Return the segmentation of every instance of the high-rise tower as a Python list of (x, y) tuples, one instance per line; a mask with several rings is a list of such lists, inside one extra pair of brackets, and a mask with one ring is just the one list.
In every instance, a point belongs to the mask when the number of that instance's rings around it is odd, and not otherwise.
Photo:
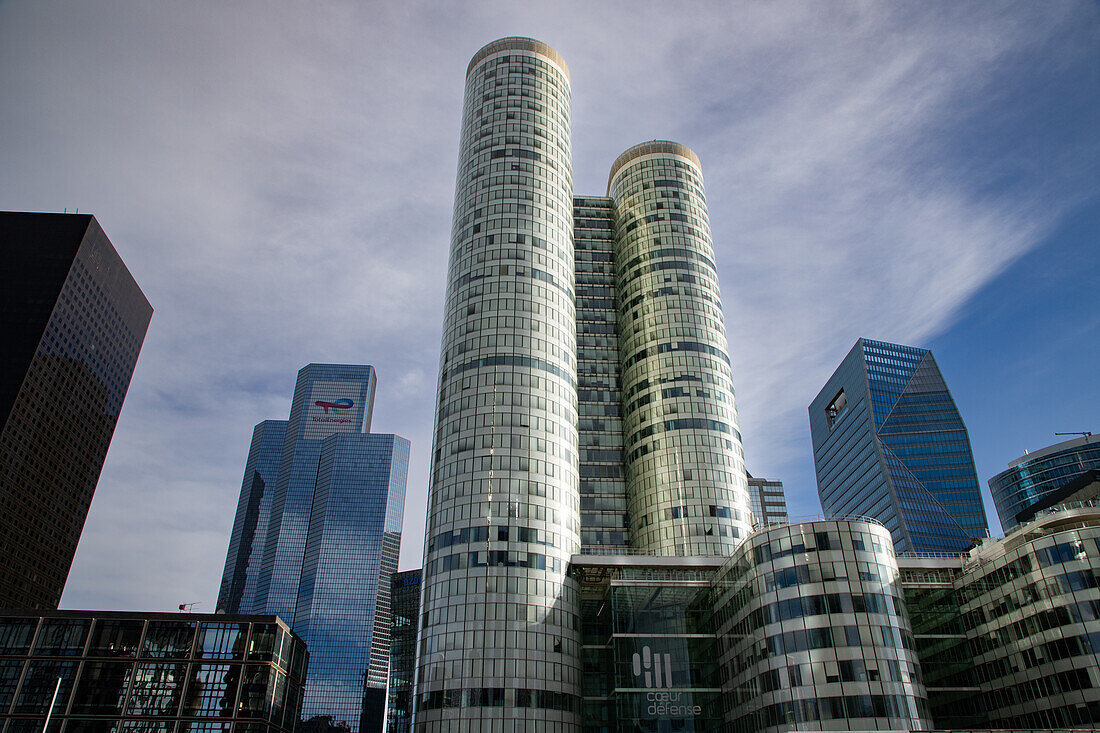
[(266, 420), (255, 427), (225, 566), (217, 607), (220, 612), (278, 614), (310, 644), (310, 661), (302, 706), (304, 717), (325, 716), (347, 723), (352, 733), (374, 733), (383, 727), (389, 651), (391, 578), (397, 569), (410, 443), (401, 436), (369, 433), (376, 379), (373, 368), (366, 365), (309, 364), (299, 372), (288, 421)]
[(474, 730), (494, 730), (488, 720), (506, 721), (520, 731), (527, 720), (546, 731), (578, 729), (580, 681), (575, 583), (565, 576), (570, 556), (579, 550), (577, 394), (569, 72), (558, 52), (532, 39), (505, 38), (485, 46), (473, 57), (467, 72), (446, 301), (426, 545), (416, 730), (442, 732), (461, 719)]
[(95, 218), (89, 215), (0, 212), (0, 441), (0, 607), (54, 609), (58, 605), (145, 334), (152, 315), (151, 306)]
[(679, 143), (656, 141), (632, 147), (613, 164), (606, 197), (572, 197), (568, 69), (556, 50), (529, 38), (504, 38), (479, 50), (468, 67), (451, 247), (427, 529), (415, 704), (415, 730), (577, 731), (581, 722), (577, 584), (567, 573), (570, 558), (585, 545), (636, 549), (660, 555), (729, 555), (750, 529), (749, 503), (717, 277), (698, 157)]
[(615, 253), (623, 431), (632, 546), (668, 555), (729, 555), (750, 531), (749, 500), (717, 274), (699, 159), (693, 151), (677, 142), (655, 141), (631, 147), (612, 164), (608, 187), (615, 206)]
[(860, 338), (812, 403), (809, 412), (819, 495), (827, 517), (871, 516), (890, 529), (897, 552), (957, 552), (971, 548), (974, 539), (989, 535), (967, 431), (930, 350)]

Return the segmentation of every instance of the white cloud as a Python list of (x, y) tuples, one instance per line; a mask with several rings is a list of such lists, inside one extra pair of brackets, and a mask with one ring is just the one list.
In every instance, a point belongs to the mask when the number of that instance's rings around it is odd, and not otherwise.
[[(1042, 116), (1015, 88), (1020, 76), (1071, 74), (1097, 60), (1086, 30), (1097, 25), (1095, 7), (1069, 3), (1013, 6), (591, 3), (443, 5), (433, 3), (193, 4), (8, 2), (0, 10), (0, 200), (6, 209), (94, 211), (156, 309), (64, 599), (65, 605), (170, 609), (195, 599), (213, 607), (252, 424), (286, 416), (296, 370), (308, 361), (372, 362), (381, 374), (373, 428), (413, 440), (403, 566), (419, 565), (463, 78), (468, 59), (483, 43), (509, 33), (536, 36), (561, 50), (573, 73), (576, 193), (602, 194), (611, 161), (628, 146), (653, 137), (680, 139), (703, 157), (750, 467), (757, 474), (806, 476), (805, 404), (859, 335), (919, 343), (944, 328), (970, 295), (1037, 240), (1073, 202), (1097, 188), (1086, 172), (1096, 149), (1069, 153), (1066, 142), (1025, 137), (1025, 147), (986, 141), (975, 130), (996, 115)], [(793, 502), (796, 511), (815, 511), (813, 496)]]

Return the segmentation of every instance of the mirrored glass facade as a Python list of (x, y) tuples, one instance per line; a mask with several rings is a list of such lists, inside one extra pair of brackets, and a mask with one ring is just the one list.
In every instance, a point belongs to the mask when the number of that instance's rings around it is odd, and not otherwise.
[(150, 305), (96, 220), (89, 215), (0, 212), (0, 330), (4, 339), (0, 349), (0, 607), (49, 609), (58, 605), (98, 479), (152, 313)]
[(973, 650), (963, 618), (958, 590), (962, 583), (963, 558), (901, 557), (898, 561), (903, 592), (926, 689), (928, 693), (930, 714), (937, 729), (960, 730), (989, 728), (989, 719), (975, 667)]
[(255, 426), (217, 608), (233, 614), (245, 610), (280, 615), (310, 644), (313, 655), (304, 695), (303, 714), (307, 719), (325, 715), (354, 732), (380, 730), (384, 719), (390, 648), (391, 578), (397, 569), (410, 443), (400, 436), (368, 433), (376, 379), (371, 366), (310, 364), (299, 372), (289, 421), (267, 421)]
[(1051, 728), (1096, 727), (1100, 722), (1100, 513), (1093, 507), (1060, 511), (1030, 524), (973, 556), (957, 585), (964, 625), (967, 631), (983, 702), (992, 728)]
[(282, 455), (287, 426), (287, 421), (267, 420), (255, 425), (247, 461), (219, 595), (218, 608), (238, 613), (254, 613), (257, 581), (262, 562), (270, 514), (271, 501)]
[(416, 664), (416, 648), (422, 578), (421, 570), (417, 569), (397, 573), (393, 576), (391, 597), (393, 605), (388, 699), (387, 704), (387, 733), (408, 733), (411, 729), (413, 702), (412, 698)]
[(869, 516), (890, 529), (897, 552), (960, 552), (974, 545), (973, 540), (989, 535), (967, 431), (931, 353), (927, 350), (860, 338), (810, 406), (809, 413), (819, 496), (827, 517)]
[(23, 731), (118, 733), (129, 730), (181, 733), (215, 730), (227, 733), (292, 733), (297, 722), (308, 655), (304, 642), (276, 617), (124, 612), (58, 611), (42, 616), (0, 616), (0, 730)]
[(714, 624), (714, 575), (725, 560), (717, 557), (681, 558), (626, 556), (587, 556), (575, 558), (571, 571), (581, 584), (583, 685), (583, 731), (701, 731), (718, 729), (722, 722), (723, 676), (718, 664), (718, 644)]
[(1100, 549), (1100, 514), (1094, 501), (1070, 508), (1059, 507), (1009, 533), (1003, 540), (992, 541), (958, 558), (906, 557), (899, 561), (905, 596), (933, 716), (937, 729), (1093, 729), (1100, 725)]
[(1084, 436), (1073, 440), (1065, 441), (1025, 455), (1009, 464), (1009, 468), (989, 479), (988, 483), (1003, 529), (1007, 532), (1018, 524), (1017, 515), (1035, 505), (1041, 504), (1066, 484), (1087, 471), (1100, 469), (1100, 437)]
[(754, 529), (760, 529), (769, 525), (788, 523), (788, 515), (783, 486), (782, 482), (755, 477), (748, 475), (748, 486), (754, 521)]

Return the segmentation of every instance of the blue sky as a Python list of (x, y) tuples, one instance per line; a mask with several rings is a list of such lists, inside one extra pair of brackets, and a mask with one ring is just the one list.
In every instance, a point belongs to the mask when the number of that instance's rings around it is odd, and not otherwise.
[(192, 600), (213, 608), (252, 424), (287, 415), (296, 370), (309, 361), (374, 364), (380, 376), (373, 429), (402, 434), (413, 442), (401, 567), (419, 566), (463, 79), (467, 61), (480, 46), (502, 35), (532, 35), (560, 50), (572, 70), (575, 193), (602, 195), (610, 163), (628, 146), (656, 137), (681, 141), (696, 150), (703, 162), (748, 465), (753, 474), (784, 480), (794, 517), (819, 513), (805, 408), (857, 337), (864, 336), (932, 348), (970, 430), (981, 482), (1023, 453), (1055, 441), (1054, 431), (1096, 429), (1098, 313), (1094, 291), (1100, 259), (1100, 13), (1089, 2), (715, 3), (260, 3), (34, 2), (0, 1), (0, 209), (94, 212), (156, 309), (63, 599), (64, 607), (167, 609)]

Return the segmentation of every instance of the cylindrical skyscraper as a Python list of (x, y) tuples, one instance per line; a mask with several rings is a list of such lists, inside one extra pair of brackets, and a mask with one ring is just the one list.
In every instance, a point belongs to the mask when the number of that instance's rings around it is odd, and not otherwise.
[(561, 55), (545, 44), (526, 38), (504, 38), (478, 50), (467, 70), (443, 338), (425, 556), (415, 721), (416, 731), (578, 731), (580, 690), (576, 585), (565, 577), (569, 559), (579, 549), (578, 447), (569, 77)]
[(729, 555), (751, 530), (748, 492), (719, 287), (699, 159), (693, 151), (677, 142), (655, 141), (631, 147), (613, 163), (607, 191), (614, 203), (619, 352), (626, 476), (632, 546), (666, 555)]

